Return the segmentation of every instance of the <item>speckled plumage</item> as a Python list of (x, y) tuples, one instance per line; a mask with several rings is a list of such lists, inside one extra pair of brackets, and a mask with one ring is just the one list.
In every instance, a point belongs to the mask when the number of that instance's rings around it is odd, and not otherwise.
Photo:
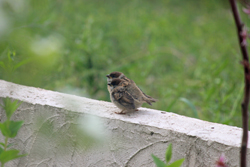
[(151, 102), (156, 102), (156, 99), (153, 98), (147, 95), (136, 85), (134, 81), (126, 77), (123, 73), (119, 72), (113, 72), (108, 75), (107, 76), (108, 88), (108, 92), (109, 90), (111, 101), (119, 108), (123, 110), (119, 113), (126, 113), (126, 111), (134, 111), (138, 109), (145, 102), (152, 106)]

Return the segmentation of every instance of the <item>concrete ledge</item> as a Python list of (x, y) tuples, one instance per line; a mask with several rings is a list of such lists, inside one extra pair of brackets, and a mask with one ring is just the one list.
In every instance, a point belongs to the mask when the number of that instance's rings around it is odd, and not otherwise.
[[(113, 112), (119, 110), (112, 103), (85, 98), (46, 90), (38, 88), (23, 86), (0, 80), (0, 99), (7, 97), (23, 101), (13, 119), (24, 120), (25, 122), (18, 135), (14, 140), (18, 144), (18, 148), (29, 155), (6, 164), (6, 166), (26, 166), (30, 167), (37, 166), (41, 167), (49, 166), (62, 167), (60, 166), (85, 167), (153, 167), (152, 153), (164, 160), (165, 151), (170, 141), (173, 145), (173, 161), (185, 157), (183, 167), (210, 167), (214, 166), (220, 155), (224, 153), (230, 167), (235, 167), (239, 166), (239, 149), (241, 141), (242, 130), (240, 128), (214, 123), (204, 121), (175, 114), (144, 108), (140, 108), (138, 112), (122, 115), (118, 115)], [(67, 155), (61, 155), (57, 147), (48, 141), (42, 141), (36, 133), (38, 129), (34, 129), (34, 125), (37, 118), (42, 118), (45, 120), (50, 120), (58, 125), (58, 129), (62, 130), (67, 129), (67, 125), (74, 124), (74, 121), (67, 121), (66, 115), (71, 113), (76, 118), (82, 116), (86, 117), (91, 116), (98, 117), (101, 121), (101, 125), (104, 129), (102, 134), (109, 134), (106, 143), (87, 151), (69, 146)], [(39, 153), (35, 151), (35, 147), (39, 147), (48, 149), (48, 154)], [(0, 109), (0, 119), (4, 119), (3, 109)], [(250, 165), (250, 153), (248, 148), (248, 165)], [(65, 134), (61, 137), (67, 137), (69, 134)], [(0, 134), (0, 142), (3, 138)]]

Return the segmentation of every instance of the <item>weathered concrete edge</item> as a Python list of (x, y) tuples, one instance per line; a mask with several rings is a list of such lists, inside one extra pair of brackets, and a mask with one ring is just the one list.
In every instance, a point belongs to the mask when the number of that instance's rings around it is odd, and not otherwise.
[[(150, 126), (174, 131), (185, 134), (189, 136), (194, 136), (203, 140), (208, 141), (215, 142), (230, 146), (236, 147), (240, 147), (241, 140), (242, 130), (241, 128), (214, 123), (209, 122), (183, 116), (172, 113), (156, 110), (144, 108), (140, 108), (138, 112), (122, 115), (115, 114), (114, 112), (118, 110), (112, 103), (90, 99), (73, 95), (65, 94), (57, 92), (46, 90), (39, 88), (30, 87), (16, 84), (0, 80), (0, 97), (8, 97), (29, 103), (34, 104), (53, 106), (53, 107), (62, 108), (76, 112), (81, 112), (90, 114), (111, 119), (115, 119), (127, 122)], [(250, 148), (250, 141), (247, 147)]]

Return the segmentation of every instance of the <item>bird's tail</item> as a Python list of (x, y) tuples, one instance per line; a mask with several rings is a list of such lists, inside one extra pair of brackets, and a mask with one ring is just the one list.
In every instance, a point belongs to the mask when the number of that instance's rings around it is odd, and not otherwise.
[(155, 99), (149, 96), (145, 97), (144, 98), (145, 103), (146, 102), (150, 105), (152, 105), (152, 103), (157, 101), (157, 99)]

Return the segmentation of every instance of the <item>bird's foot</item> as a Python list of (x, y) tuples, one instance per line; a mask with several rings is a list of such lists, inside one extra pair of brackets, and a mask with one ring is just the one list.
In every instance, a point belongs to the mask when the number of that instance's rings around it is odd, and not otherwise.
[(122, 110), (121, 112), (114, 112), (117, 114), (126, 114), (124, 111), (126, 110)]
[(127, 113), (118, 112), (114, 112), (117, 114), (125, 114)]

